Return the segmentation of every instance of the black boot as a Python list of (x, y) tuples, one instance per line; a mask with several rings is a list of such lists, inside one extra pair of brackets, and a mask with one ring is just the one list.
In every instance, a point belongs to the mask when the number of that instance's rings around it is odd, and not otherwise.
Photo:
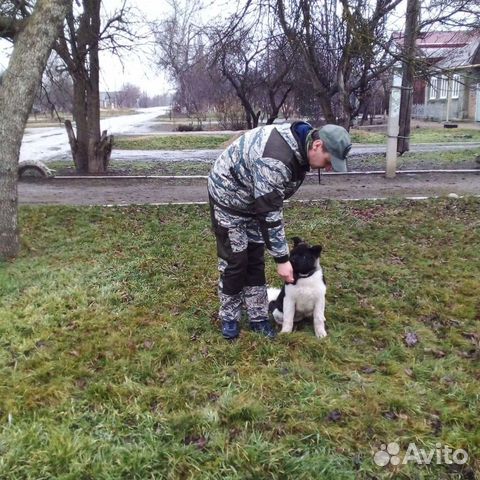
[(263, 334), (264, 335), (268, 338), (272, 339), (276, 337), (276, 330), (272, 325), (269, 320), (263, 320), (265, 321), (256, 322), (252, 322), (250, 323), (251, 329), (252, 331)]

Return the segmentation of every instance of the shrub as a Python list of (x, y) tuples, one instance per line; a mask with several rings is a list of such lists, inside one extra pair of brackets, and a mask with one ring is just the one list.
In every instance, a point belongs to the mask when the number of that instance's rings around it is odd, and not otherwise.
[(182, 132), (201, 131), (203, 131), (203, 129), (202, 125), (198, 125), (194, 126), (193, 124), (179, 124), (176, 129), (177, 131)]

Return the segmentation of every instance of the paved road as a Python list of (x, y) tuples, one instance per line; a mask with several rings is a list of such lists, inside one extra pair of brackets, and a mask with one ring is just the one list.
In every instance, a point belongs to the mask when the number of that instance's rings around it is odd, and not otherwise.
[[(20, 156), (20, 160), (27, 160), (34, 159), (46, 162), (61, 160), (71, 160), (71, 155), (70, 148), (66, 131), (63, 126), (56, 126), (54, 127), (43, 127), (27, 128), (23, 137)], [(129, 134), (142, 135), (146, 133), (150, 133), (155, 124), (155, 118), (169, 110), (167, 107), (152, 107), (154, 108), (138, 109), (136, 114), (109, 117), (101, 120), (101, 130), (108, 130), (109, 133), (120, 134)]]
[[(19, 202), (23, 204), (88, 205), (166, 203), (175, 202), (207, 202), (206, 181), (202, 179), (187, 180), (141, 179), (109, 179), (89, 178), (83, 179), (24, 180), (19, 182)], [(455, 194), (460, 195), (480, 195), (480, 173), (432, 173), (430, 174), (399, 174), (394, 180), (387, 179), (382, 175), (324, 175), (320, 186), (313, 177), (308, 178), (293, 199), (303, 200), (324, 199), (345, 199), (427, 196)]]

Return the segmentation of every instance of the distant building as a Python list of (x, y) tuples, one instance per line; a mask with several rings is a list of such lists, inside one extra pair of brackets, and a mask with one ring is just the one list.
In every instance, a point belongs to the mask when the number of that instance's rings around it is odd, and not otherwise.
[[(439, 121), (459, 120), (480, 121), (480, 34), (461, 31), (448, 31), (421, 33), (417, 39), (417, 56), (425, 61), (428, 67), (428, 75), (416, 78), (414, 83), (412, 117), (421, 118)], [(397, 43), (402, 44), (401, 35), (397, 34)]]
[(118, 107), (118, 97), (120, 92), (100, 92), (100, 107), (106, 109), (113, 109)]

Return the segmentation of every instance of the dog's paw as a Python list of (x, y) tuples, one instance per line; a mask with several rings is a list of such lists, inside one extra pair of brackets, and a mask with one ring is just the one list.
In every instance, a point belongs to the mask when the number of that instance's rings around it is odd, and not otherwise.
[(325, 329), (323, 328), (319, 329), (317, 329), (315, 330), (315, 334), (317, 338), (323, 338), (327, 336), (327, 333)]

